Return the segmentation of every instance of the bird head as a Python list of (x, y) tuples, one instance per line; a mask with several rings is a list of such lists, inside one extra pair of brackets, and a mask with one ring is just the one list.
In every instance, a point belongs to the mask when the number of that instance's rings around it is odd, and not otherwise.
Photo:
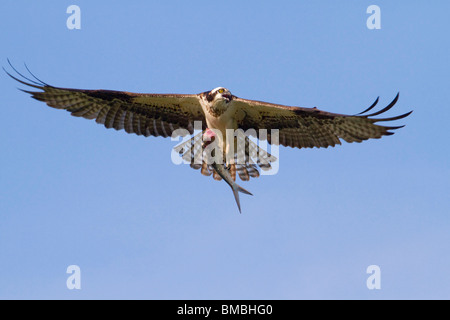
[(221, 87), (219, 87), (212, 90), (208, 93), (207, 92), (206, 99), (210, 102), (217, 102), (221, 101), (227, 103), (231, 101), (233, 97), (231, 93), (228, 89)]

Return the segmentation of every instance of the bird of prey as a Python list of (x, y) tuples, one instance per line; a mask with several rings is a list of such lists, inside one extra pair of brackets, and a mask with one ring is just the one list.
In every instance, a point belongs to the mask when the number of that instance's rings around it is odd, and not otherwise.
[[(19, 82), (38, 91), (21, 90), (30, 94), (33, 98), (44, 102), (51, 107), (68, 111), (73, 116), (94, 120), (105, 127), (145, 136), (157, 136), (168, 137), (174, 135), (185, 136), (194, 134), (194, 123), (200, 123), (202, 132), (212, 129), (221, 134), (217, 144), (225, 154), (236, 141), (226, 141), (226, 130), (230, 129), (247, 131), (253, 128), (252, 135), (257, 139), (264, 139), (269, 143), (295, 148), (325, 148), (341, 144), (341, 140), (351, 143), (374, 139), (393, 134), (393, 130), (403, 127), (380, 125), (379, 122), (389, 122), (407, 117), (412, 111), (398, 116), (381, 118), (377, 117), (392, 108), (399, 98), (398, 94), (389, 105), (376, 112), (368, 114), (378, 102), (378, 97), (368, 109), (356, 115), (349, 115), (327, 112), (314, 108), (296, 107), (240, 98), (234, 95), (226, 88), (220, 87), (197, 94), (170, 94), (136, 93), (108, 90), (91, 90), (56, 87), (39, 80), (28, 70), (34, 79), (27, 78), (10, 65), (17, 74), (13, 75), (4, 69), (9, 76)], [(236, 172), (243, 182), (259, 175), (259, 169), (267, 170), (276, 158), (263, 150), (246, 136), (244, 140), (244, 161), (228, 161), (218, 165), (224, 165), (232, 179), (236, 181)], [(195, 156), (193, 150), (195, 142), (203, 138), (202, 133), (191, 138), (190, 143), (179, 146), (178, 150), (185, 160), (191, 158), (191, 167), (201, 170), (202, 175), (213, 175), (214, 179), (221, 180), (223, 176), (212, 163), (204, 161), (194, 163)], [(278, 135), (275, 140), (272, 132), (275, 128)], [(259, 133), (266, 129), (267, 134), (263, 136)], [(206, 147), (202, 143), (200, 155)], [(253, 160), (251, 154), (257, 154), (257, 158)]]

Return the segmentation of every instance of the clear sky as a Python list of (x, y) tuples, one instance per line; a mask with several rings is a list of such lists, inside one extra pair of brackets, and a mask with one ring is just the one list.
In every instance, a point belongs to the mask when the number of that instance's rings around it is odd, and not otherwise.
[[(24, 61), (39, 78), (55, 86), (163, 93), (198, 93), (223, 85), (240, 97), (351, 114), (364, 110), (380, 95), (380, 107), (387, 105), (400, 91), (399, 103), (387, 115), (396, 115), (415, 110), (411, 116), (398, 122), (407, 126), (382, 139), (324, 149), (280, 149), (279, 174), (241, 183), (255, 196), (240, 195), (243, 214), (239, 214), (229, 187), (185, 166), (174, 166), (170, 157), (174, 142), (161, 138), (146, 138), (106, 129), (94, 122), (72, 117), (66, 112), (52, 109), (16, 89), (21, 86), (1, 73), (0, 142), (0, 299), (79, 299), (389, 299), (450, 299), (450, 241), (449, 94), (450, 54), (448, 13), (450, 1), (251, 1), (127, 1), (41, 1), (3, 0), (0, 4), (0, 64), (7, 68), (7, 57), (22, 72)], [(68, 30), (66, 8), (74, 3), (81, 8), (81, 30)], [(77, 264), (81, 270), (81, 290), (68, 290), (66, 267)], [(367, 6), (374, 4), (381, 8), (381, 30), (367, 29)], [(381, 270), (381, 290), (368, 290), (366, 268), (376, 264)]]

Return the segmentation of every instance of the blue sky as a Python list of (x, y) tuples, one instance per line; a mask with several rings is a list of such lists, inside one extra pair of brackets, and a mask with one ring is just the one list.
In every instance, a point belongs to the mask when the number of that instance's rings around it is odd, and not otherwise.
[[(24, 61), (39, 78), (55, 86), (165, 93), (198, 93), (223, 85), (240, 97), (351, 114), (362, 111), (380, 95), (380, 107), (388, 104), (400, 90), (400, 100), (389, 116), (415, 110), (411, 116), (398, 122), (407, 126), (384, 139), (326, 149), (280, 149), (280, 172), (241, 184), (255, 196), (240, 196), (243, 213), (239, 214), (229, 187), (185, 166), (175, 166), (169, 159), (174, 142), (161, 138), (146, 138), (115, 131), (46, 106), (16, 89), (19, 85), (4, 74), (0, 76), (2, 91), (0, 142), (0, 298), (5, 299), (440, 299), (450, 299), (450, 224), (448, 130), (449, 109), (449, 61), (448, 15), (450, 3), (438, 0), (431, 5), (424, 1), (269, 1), (232, 1), (212, 3), (208, 1), (136, 1), (121, 4), (104, 1), (2, 1), (0, 5), (1, 65), (7, 67), (7, 57), (22, 72)], [(68, 30), (66, 7), (76, 3), (81, 9), (81, 30)], [(381, 30), (368, 30), (366, 8), (373, 3), (381, 8)], [(67, 266), (78, 265), (81, 269), (81, 290), (67, 290)], [(378, 265), (381, 269), (381, 290), (367, 290), (367, 266)]]

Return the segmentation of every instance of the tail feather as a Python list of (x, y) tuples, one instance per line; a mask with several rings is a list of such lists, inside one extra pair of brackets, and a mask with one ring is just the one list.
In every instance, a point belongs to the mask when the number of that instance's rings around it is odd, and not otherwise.
[[(239, 176), (242, 181), (247, 181), (251, 178), (256, 178), (260, 176), (259, 168), (264, 171), (267, 171), (271, 169), (271, 163), (277, 161), (277, 158), (258, 146), (257, 144), (247, 137), (245, 137), (245, 152), (236, 153), (235, 156), (234, 163), (230, 165), (230, 173), (234, 181), (236, 180), (236, 176)], [(201, 168), (201, 173), (206, 176), (210, 176), (212, 175), (215, 180), (222, 180), (219, 176), (214, 174), (214, 170), (211, 164), (207, 164), (203, 158), (202, 160), (203, 154), (202, 139), (203, 133), (202, 131), (194, 136), (189, 140), (182, 143), (174, 147), (175, 151), (179, 153), (183, 160), (189, 163), (192, 168), (197, 170)]]

